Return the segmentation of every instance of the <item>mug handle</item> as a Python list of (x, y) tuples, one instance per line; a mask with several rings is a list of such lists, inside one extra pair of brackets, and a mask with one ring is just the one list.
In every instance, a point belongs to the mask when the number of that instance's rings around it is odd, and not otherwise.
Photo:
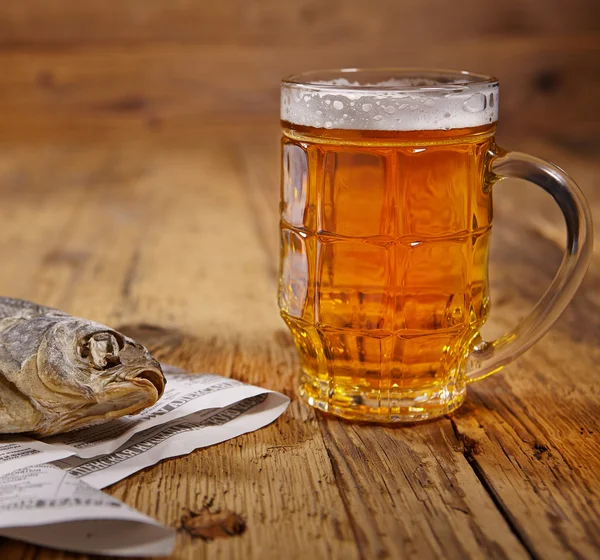
[(566, 250), (558, 270), (550, 286), (533, 309), (516, 327), (500, 338), (490, 342), (477, 338), (467, 359), (466, 376), (468, 382), (473, 382), (493, 374), (522, 354), (540, 339), (560, 316), (574, 295), (584, 276), (591, 259), (593, 242), (591, 210), (583, 194), (574, 181), (561, 169), (553, 164), (526, 154), (496, 149), (488, 155), (489, 185), (506, 178), (517, 178), (526, 180), (542, 188), (554, 198), (563, 213), (567, 230)]

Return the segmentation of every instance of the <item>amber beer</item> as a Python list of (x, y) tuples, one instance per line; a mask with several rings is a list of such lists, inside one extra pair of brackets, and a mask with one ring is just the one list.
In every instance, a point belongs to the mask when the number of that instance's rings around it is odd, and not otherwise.
[[(581, 282), (592, 255), (592, 222), (590, 208), (579, 188), (563, 170), (550, 163), (525, 154), (496, 149), (493, 137), (497, 121), (499, 84), (494, 77), (449, 70), (405, 69), (351, 69), (304, 73), (283, 80), (281, 92), (282, 154), (280, 308), (300, 355), (300, 394), (313, 406), (347, 418), (374, 421), (411, 421), (433, 418), (454, 410), (465, 400), (465, 385), (494, 373), (526, 351), (545, 334), (566, 307)], [(508, 333), (494, 341), (484, 341), (478, 333), (489, 314), (487, 266), (492, 214), (491, 185), (506, 177), (524, 179), (550, 193), (562, 211), (567, 231), (566, 252), (553, 282), (534, 308)]]
[[(400, 120), (387, 119), (383, 130), (376, 114), (388, 116), (400, 111), (402, 103), (368, 98), (352, 102), (333, 93), (330, 100), (315, 99), (323, 117), (313, 112), (302, 112), (305, 97), (301, 96), (298, 109), (305, 122), (315, 118), (314, 125), (282, 120), (281, 266), (279, 305), (300, 354), (301, 372), (300, 391), (310, 404), (348, 418), (377, 420), (425, 418), (452, 410), (462, 401), (465, 383), (463, 372), (468, 353), (489, 311), (487, 265), (493, 202), (484, 181), (487, 154), (492, 148), (495, 120), (474, 126), (440, 129), (430, 128), (415, 118), (416, 130), (411, 130)], [(424, 114), (431, 105), (413, 101)], [(376, 113), (370, 130), (367, 112)], [(466, 112), (464, 121), (473, 122), (473, 112)], [(350, 126), (354, 114), (361, 128)]]

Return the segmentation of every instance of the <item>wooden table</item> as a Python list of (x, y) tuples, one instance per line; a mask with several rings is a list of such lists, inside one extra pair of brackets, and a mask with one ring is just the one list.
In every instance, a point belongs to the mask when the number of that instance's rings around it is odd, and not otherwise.
[[(316, 413), (295, 398), (296, 354), (276, 306), (278, 243), (278, 132), (274, 120), (207, 127), (179, 135), (149, 120), (147, 129), (123, 136), (111, 130), (97, 137), (45, 134), (0, 145), (0, 261), (0, 294), (31, 299), (119, 327), (150, 346), (158, 358), (194, 371), (210, 371), (281, 391), (294, 398), (288, 411), (271, 426), (228, 442), (160, 463), (106, 489), (109, 493), (170, 527), (178, 527), (185, 509), (237, 513), (245, 520), (245, 533), (204, 543), (180, 529), (174, 558), (320, 559), (473, 558), (598, 558), (600, 549), (600, 257), (596, 250), (590, 272), (574, 301), (544, 341), (502, 372), (469, 388), (469, 402), (451, 416), (420, 425), (391, 427), (351, 424)], [(514, 324), (545, 290), (560, 260), (564, 238), (562, 221), (549, 199), (532, 187), (509, 183), (496, 186), (495, 238), (491, 263), (493, 310), (487, 331), (492, 337)], [(536, 139), (505, 138), (503, 144), (554, 160), (572, 173), (589, 197), (597, 219), (600, 214), (600, 151), (597, 143), (580, 152)], [(0, 543), (0, 557), (23, 560), (80, 557), (5, 540)]]

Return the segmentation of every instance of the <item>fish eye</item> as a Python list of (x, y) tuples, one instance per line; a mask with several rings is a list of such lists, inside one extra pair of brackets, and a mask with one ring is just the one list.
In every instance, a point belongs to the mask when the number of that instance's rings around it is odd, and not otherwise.
[(101, 370), (108, 369), (121, 363), (119, 355), (123, 347), (125, 342), (123, 338), (120, 334), (113, 331), (101, 331), (92, 334), (86, 337), (81, 342), (77, 349), (80, 357), (90, 363), (96, 368)]

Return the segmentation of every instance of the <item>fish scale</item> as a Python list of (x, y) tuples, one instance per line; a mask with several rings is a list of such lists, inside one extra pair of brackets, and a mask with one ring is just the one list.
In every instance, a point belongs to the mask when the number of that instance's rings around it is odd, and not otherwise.
[(159, 364), (143, 346), (107, 326), (24, 300), (0, 297), (0, 433), (27, 433), (46, 436), (102, 423), (126, 415), (138, 413), (156, 402), (163, 393), (166, 381)]

